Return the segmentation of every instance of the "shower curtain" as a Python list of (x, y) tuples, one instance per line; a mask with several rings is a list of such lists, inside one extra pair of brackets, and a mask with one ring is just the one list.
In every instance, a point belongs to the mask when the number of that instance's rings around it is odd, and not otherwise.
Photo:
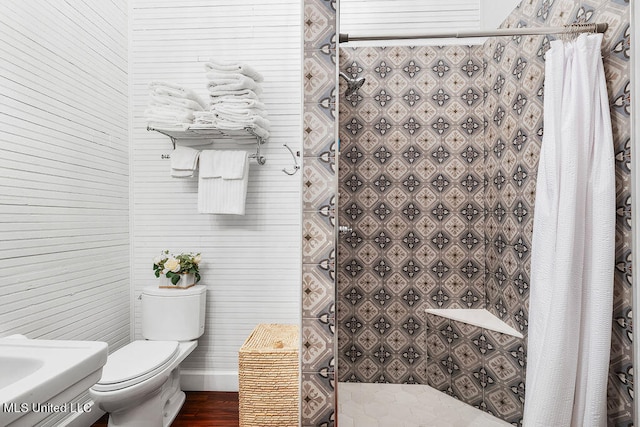
[(606, 400), (612, 318), (613, 274), (615, 255), (615, 178), (613, 145), (608, 96), (601, 55), (602, 34), (583, 35), (570, 42), (552, 41), (546, 56), (544, 100), (544, 132), (537, 180), (532, 251), (524, 427), (567, 427), (606, 426)]

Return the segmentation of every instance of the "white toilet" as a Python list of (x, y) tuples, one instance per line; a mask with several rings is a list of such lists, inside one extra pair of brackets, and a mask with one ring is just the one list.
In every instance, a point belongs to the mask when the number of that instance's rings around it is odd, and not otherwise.
[(206, 286), (197, 285), (187, 289), (162, 289), (155, 287), (146, 287), (141, 295), (142, 305), (142, 333), (144, 340), (135, 341), (118, 350), (109, 356), (100, 380), (90, 389), (90, 394), (96, 405), (104, 411), (109, 413), (109, 426), (165, 427), (170, 425), (184, 403), (185, 394), (180, 388), (179, 364), (190, 354), (197, 345), (197, 340), (204, 332), (206, 296)]

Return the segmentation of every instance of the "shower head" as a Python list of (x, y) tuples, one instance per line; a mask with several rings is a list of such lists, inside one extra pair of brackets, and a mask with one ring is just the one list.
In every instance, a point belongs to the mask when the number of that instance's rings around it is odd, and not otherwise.
[(344, 78), (347, 82), (348, 86), (345, 92), (345, 96), (349, 97), (358, 91), (362, 86), (365, 82), (365, 77), (352, 78), (348, 77), (344, 72), (340, 72), (339, 75)]

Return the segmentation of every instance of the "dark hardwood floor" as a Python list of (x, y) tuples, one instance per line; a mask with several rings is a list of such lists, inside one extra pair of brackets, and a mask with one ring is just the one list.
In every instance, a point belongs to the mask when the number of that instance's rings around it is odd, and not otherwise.
[[(171, 427), (239, 427), (238, 393), (230, 392), (192, 392), (186, 391), (186, 401)], [(98, 421), (91, 427), (107, 427), (107, 416), (105, 415)]]

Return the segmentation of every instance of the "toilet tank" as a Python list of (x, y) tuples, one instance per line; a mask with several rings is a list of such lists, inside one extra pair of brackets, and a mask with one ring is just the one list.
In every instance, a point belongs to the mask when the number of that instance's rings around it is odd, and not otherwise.
[(156, 287), (145, 287), (141, 295), (142, 305), (142, 334), (144, 339), (153, 340), (188, 341), (195, 340), (204, 333), (206, 298), (206, 287), (202, 285), (197, 285), (186, 289), (164, 289)]

